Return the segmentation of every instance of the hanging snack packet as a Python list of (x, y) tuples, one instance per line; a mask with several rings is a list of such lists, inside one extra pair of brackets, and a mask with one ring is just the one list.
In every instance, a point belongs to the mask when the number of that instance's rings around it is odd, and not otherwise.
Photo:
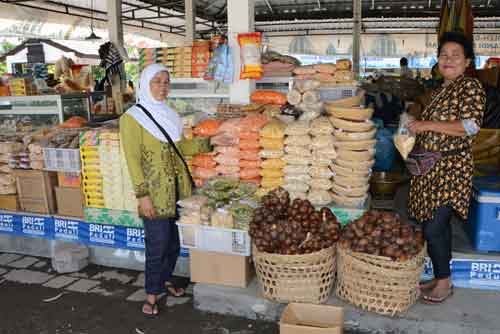
[(241, 61), (241, 65), (240, 79), (261, 79), (263, 74), (263, 68), (261, 60), (261, 47), (262, 37), (260, 32), (256, 32), (254, 33), (246, 33), (238, 34), (238, 42), (240, 46)]

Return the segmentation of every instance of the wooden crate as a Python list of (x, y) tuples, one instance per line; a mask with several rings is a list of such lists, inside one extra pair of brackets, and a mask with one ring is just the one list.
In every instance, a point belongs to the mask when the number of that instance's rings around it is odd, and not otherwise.
[(16, 170), (15, 173), (21, 211), (45, 214), (52, 214), (56, 212), (56, 205), (54, 189), (57, 185), (57, 173), (44, 171), (32, 170)]

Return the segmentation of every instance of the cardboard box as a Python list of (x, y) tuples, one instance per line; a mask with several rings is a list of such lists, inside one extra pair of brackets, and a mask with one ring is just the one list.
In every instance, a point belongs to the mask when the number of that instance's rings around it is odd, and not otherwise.
[(58, 210), (58, 214), (62, 216), (74, 217), (83, 218), (84, 216), (83, 197), (82, 192), (80, 188), (66, 187), (56, 187), (55, 191), (56, 193), (57, 204)]
[(247, 287), (254, 275), (253, 267), (251, 263), (251, 258), (249, 257), (212, 252), (202, 251), (194, 249), (190, 249), (190, 270), (192, 282), (243, 288)]
[(285, 309), (280, 320), (280, 334), (343, 334), (344, 316), (343, 308), (324, 305), (290, 303)]
[(81, 174), (79, 173), (65, 172), (58, 172), (58, 185), (61, 187), (65, 187), (80, 188), (82, 185)]
[(37, 170), (15, 170), (17, 189), (21, 211), (45, 214), (52, 214), (56, 212), (56, 203), (54, 189), (57, 185), (57, 173)]
[(0, 210), (15, 211), (19, 210), (19, 202), (17, 196), (18, 195), (0, 195)]

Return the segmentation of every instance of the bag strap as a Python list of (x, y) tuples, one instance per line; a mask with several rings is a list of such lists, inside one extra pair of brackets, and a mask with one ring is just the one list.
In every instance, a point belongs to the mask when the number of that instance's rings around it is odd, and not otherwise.
[(158, 128), (160, 130), (174, 150), (176, 154), (181, 160), (184, 166), (189, 177), (190, 182), (192, 187), (194, 186), (194, 181), (190, 172), (187, 164), (184, 158), (178, 149), (166, 130), (154, 119), (152, 115), (145, 107), (140, 104), (136, 104), (136, 106), (140, 108), (150, 119)]

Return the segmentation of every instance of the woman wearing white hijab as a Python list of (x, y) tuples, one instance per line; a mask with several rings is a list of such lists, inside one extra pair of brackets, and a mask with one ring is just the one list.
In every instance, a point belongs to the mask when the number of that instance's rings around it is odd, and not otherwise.
[(192, 180), (182, 155), (182, 123), (180, 117), (166, 105), (170, 82), (169, 73), (164, 66), (155, 64), (146, 67), (141, 76), (138, 88), (138, 104), (128, 110), (120, 119), (120, 133), (129, 171), (139, 203), (139, 213), (144, 219), (146, 254), (145, 277), (145, 287), (147, 295), (142, 311), (146, 316), (156, 316), (158, 312), (157, 296), (166, 291), (175, 296), (184, 295), (184, 290), (169, 283), (180, 251), (179, 237), (176, 222), (177, 212), (176, 205), (177, 201), (191, 195)]

